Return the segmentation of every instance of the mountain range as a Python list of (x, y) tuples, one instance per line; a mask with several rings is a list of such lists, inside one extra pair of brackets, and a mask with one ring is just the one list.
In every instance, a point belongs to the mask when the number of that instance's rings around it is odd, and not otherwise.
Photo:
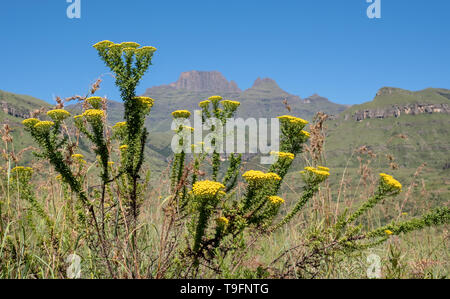
[(226, 99), (240, 101), (241, 103), (237, 116), (245, 118), (252, 117), (275, 117), (286, 113), (287, 111), (284, 101), (289, 105), (292, 113), (300, 116), (306, 119), (312, 119), (315, 113), (320, 110), (332, 115), (336, 115), (345, 110), (348, 106), (334, 103), (325, 98), (315, 95), (306, 99), (301, 99), (299, 96), (291, 94), (281, 89), (275, 81), (269, 78), (257, 78), (252, 87), (246, 90), (242, 91), (234, 81), (228, 81), (220, 72), (207, 72), (192, 71), (182, 73), (176, 82), (166, 85), (154, 87), (147, 89), (144, 95), (156, 99), (149, 122), (149, 128), (153, 131), (167, 131), (170, 127), (170, 120), (166, 117), (173, 111), (179, 109), (186, 109), (192, 111), (198, 109), (198, 103), (214, 95), (220, 95)]
[[(326, 122), (327, 135), (324, 147), (327, 160), (326, 164), (334, 169), (338, 176), (347, 168), (357, 170), (361, 163), (357, 158), (356, 150), (363, 147), (377, 155), (373, 159), (372, 166), (381, 170), (391, 167), (398, 177), (408, 180), (422, 164), (426, 164), (427, 184), (438, 197), (448, 197), (450, 191), (450, 89), (430, 88), (419, 91), (412, 91), (391, 87), (384, 87), (379, 90), (372, 101), (358, 105), (348, 106), (334, 103), (316, 94), (303, 99), (285, 91), (271, 78), (258, 78), (250, 89), (241, 90), (234, 81), (228, 81), (220, 72), (211, 72), (190, 71), (181, 74), (176, 82), (147, 89), (144, 95), (154, 98), (155, 102), (151, 115), (146, 125), (151, 133), (147, 150), (151, 158), (149, 159), (155, 170), (163, 169), (167, 160), (172, 154), (170, 144), (173, 134), (170, 129), (172, 111), (180, 109), (195, 110), (199, 102), (213, 95), (220, 95), (226, 99), (241, 101), (238, 117), (274, 117), (285, 114), (290, 114), (311, 120), (318, 110), (333, 116)], [(34, 145), (28, 134), (21, 129), (21, 121), (34, 111), (51, 109), (51, 105), (44, 101), (32, 97), (0, 91), (0, 123), (6, 123), (11, 127), (16, 150)], [(108, 121), (112, 124), (123, 119), (123, 106), (121, 102), (108, 101)], [(80, 108), (79, 104), (66, 107), (76, 114)], [(299, 163), (296, 168), (301, 168)]]

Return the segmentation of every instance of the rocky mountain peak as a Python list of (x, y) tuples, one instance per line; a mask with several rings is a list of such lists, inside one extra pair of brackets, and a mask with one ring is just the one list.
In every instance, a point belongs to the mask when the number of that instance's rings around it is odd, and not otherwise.
[(381, 96), (392, 95), (393, 93), (404, 92), (408, 93), (408, 91), (400, 89), (401, 88), (388, 87), (384, 87), (380, 89), (379, 89), (376, 95), (379, 96)]
[(278, 87), (278, 84), (273, 79), (269, 78), (262, 78), (258, 77), (255, 81), (252, 88), (256, 88), (259, 87), (266, 85), (274, 85)]
[(181, 73), (179, 80), (169, 85), (177, 89), (181, 89), (191, 91), (204, 91), (227, 92), (242, 92), (234, 81), (228, 81), (220, 72), (216, 71), (189, 71)]
[(322, 102), (327, 102), (329, 101), (328, 98), (323, 97), (316, 93), (304, 99), (304, 103)]

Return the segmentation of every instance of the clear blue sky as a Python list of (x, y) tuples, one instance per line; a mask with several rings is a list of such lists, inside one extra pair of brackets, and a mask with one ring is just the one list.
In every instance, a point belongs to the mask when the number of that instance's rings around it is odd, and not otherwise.
[[(158, 51), (153, 60), (154, 64), (139, 86), (138, 94), (152, 86), (171, 83), (176, 80), (182, 71), (195, 70), (219, 70), (230, 80), (235, 80), (242, 89), (249, 88), (257, 77), (272, 77), (286, 91), (304, 97), (318, 93), (340, 103), (353, 104), (371, 100), (380, 87), (389, 86), (415, 90), (431, 87), (450, 88), (450, 0), (382, 0), (382, 19), (369, 19), (366, 14), (367, 0), (198, 0), (126, 0), (81, 0), (82, 19), (68, 19), (66, 15), (67, 0), (2, 0), (0, 4), (0, 89), (34, 96), (51, 102), (56, 95), (63, 97), (85, 93), (91, 83), (99, 76), (108, 72), (91, 45), (98, 41), (107, 39), (115, 42), (132, 41), (157, 47)], [(110, 76), (104, 76), (105, 81), (99, 94), (118, 100), (118, 93)]]

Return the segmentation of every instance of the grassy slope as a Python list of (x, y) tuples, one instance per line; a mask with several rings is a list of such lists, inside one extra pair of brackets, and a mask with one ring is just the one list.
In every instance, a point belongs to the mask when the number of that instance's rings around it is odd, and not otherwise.
[[(17, 111), (21, 113), (26, 113), (43, 108), (51, 108), (50, 104), (39, 99), (26, 95), (15, 94), (3, 91), (0, 90), (0, 102), (6, 102), (9, 107), (13, 107)], [(23, 121), (23, 118), (13, 116), (6, 113), (0, 108), (0, 124), (8, 124), (12, 130), (10, 134), (12, 135), (16, 152), (21, 151), (19, 150), (32, 146), (36, 146), (29, 134), (23, 131), (21, 122)], [(32, 159), (31, 152), (27, 152), (22, 156), (26, 163)]]
[(381, 94), (376, 96), (374, 100), (359, 105), (355, 105), (346, 110), (343, 114), (350, 114), (356, 112), (354, 111), (369, 109), (381, 109), (395, 105), (422, 104), (450, 104), (450, 90), (444, 89), (430, 88), (414, 92), (397, 88), (385, 87), (380, 90)]
[[(357, 180), (359, 163), (356, 157), (355, 150), (365, 145), (378, 155), (373, 159), (372, 166), (379, 171), (390, 172), (407, 184), (413, 182), (413, 176), (419, 166), (426, 162), (422, 175), (427, 190), (432, 192), (431, 197), (447, 201), (450, 197), (450, 169), (445, 169), (450, 160), (450, 116), (446, 114), (401, 115), (399, 118), (369, 119), (357, 122), (351, 118), (344, 120), (344, 115), (350, 115), (358, 110), (369, 109), (382, 109), (397, 105), (404, 105), (416, 103), (425, 104), (437, 104), (450, 103), (450, 91), (442, 89), (427, 89), (416, 92), (412, 92), (399, 89), (391, 89), (392, 93), (378, 96), (371, 102), (353, 106), (342, 113), (339, 118), (328, 123), (328, 132), (325, 145), (327, 164), (336, 170), (337, 174), (333, 182), (337, 183), (346, 166), (349, 170)], [(392, 155), (399, 167), (395, 170), (389, 169), (389, 163), (387, 155)]]

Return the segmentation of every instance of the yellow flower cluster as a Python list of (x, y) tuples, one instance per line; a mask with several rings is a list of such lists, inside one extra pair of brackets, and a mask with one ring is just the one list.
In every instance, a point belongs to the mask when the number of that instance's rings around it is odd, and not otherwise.
[(390, 230), (385, 230), (385, 232), (387, 235), (391, 235), (394, 233)]
[(191, 113), (189, 111), (185, 110), (179, 110), (172, 112), (172, 116), (175, 118), (186, 118), (186, 119), (190, 117)]
[(210, 100), (206, 100), (201, 102), (200, 101), (199, 106), (201, 108), (207, 108), (211, 102)]
[(86, 103), (87, 101), (92, 107), (96, 109), (100, 109), (103, 99), (100, 97), (90, 97), (86, 99)]
[(295, 156), (294, 154), (286, 152), (275, 152), (273, 151), (269, 154), (274, 155), (276, 155), (283, 159), (285, 159), (294, 160)]
[(227, 226), (229, 224), (229, 220), (225, 217), (220, 217), (216, 220), (218, 225), (223, 226)]
[(154, 53), (157, 49), (154, 47), (149, 46), (145, 46), (141, 48), (135, 50), (136, 55), (138, 58), (142, 55), (150, 54)]
[(393, 176), (387, 174), (381, 173), (380, 172), (380, 176), (382, 180), (383, 184), (394, 190), (400, 191), (401, 193), (402, 189), (402, 185), (400, 182), (393, 178)]
[(288, 122), (294, 124), (305, 125), (309, 123), (309, 122), (303, 119), (296, 117), (288, 115), (282, 115), (284, 116), (280, 116), (277, 118), (281, 120), (279, 121), (283, 121)]
[(310, 137), (310, 133), (306, 131), (302, 130), (301, 129), (301, 134), (307, 137), (308, 139)]
[(283, 204), (285, 202), (284, 199), (278, 196), (270, 196), (269, 199), (270, 202), (275, 205)]
[(222, 100), (223, 98), (220, 96), (212, 96), (208, 99), (212, 102), (216, 102), (216, 103)]
[(29, 128), (34, 127), (39, 121), (40, 123), (40, 120), (35, 118), (28, 118), (30, 119), (25, 119), (22, 123), (24, 126)]
[(136, 97), (133, 99), (139, 102), (139, 103), (147, 108), (152, 108), (154, 104), (154, 99), (153, 99), (149, 97)]
[(100, 120), (105, 116), (105, 112), (103, 110), (97, 109), (88, 109), (90, 110), (86, 110), (83, 114), (83, 116), (87, 118), (88, 121), (95, 121)]
[(15, 167), (10, 171), (15, 172), (19, 172), (17, 173), (26, 172), (31, 172), (34, 170), (30, 167), (16, 166), (18, 167)]
[(130, 147), (127, 145), (123, 145), (118, 148), (121, 150), (126, 150)]
[(141, 45), (135, 42), (123, 42), (119, 45), (124, 49), (129, 48), (136, 49), (134, 48), (139, 48), (140, 46)]
[(113, 127), (113, 129), (119, 129), (124, 127), (128, 124), (125, 122), (120, 122), (116, 123)]
[(282, 179), (281, 178), (278, 174), (274, 173), (265, 173), (261, 171), (250, 170), (243, 174), (243, 176), (247, 182), (252, 183), (264, 183), (276, 181), (280, 181)]
[(107, 40), (96, 43), (93, 47), (101, 52), (109, 50), (109, 54), (120, 55), (124, 52), (128, 55), (133, 56), (131, 55), (135, 53), (138, 59), (142, 58), (146, 55), (150, 55), (156, 51), (156, 48), (148, 46), (146, 46), (139, 48), (141, 45), (137, 43), (133, 42), (123, 42), (119, 44), (116, 44), (108, 40)]
[(306, 167), (304, 168), (306, 172), (314, 174), (320, 177), (325, 178), (329, 176), (330, 176), (329, 168), (324, 167), (320, 166), (318, 168), (310, 167)]
[(52, 126), (54, 126), (54, 122), (50, 121), (40, 121), (34, 125), (34, 128), (42, 132), (49, 131)]
[(241, 103), (237, 101), (225, 100), (221, 102), (224, 108), (225, 106), (225, 108), (233, 111), (236, 110), (241, 104)]
[(110, 47), (112, 45), (114, 45), (114, 43), (108, 40), (104, 40), (104, 41), (99, 42), (93, 45), (93, 47), (97, 49), (97, 50), (102, 49), (104, 49)]
[(222, 183), (206, 180), (204, 181), (200, 181), (196, 182), (193, 186), (193, 190), (192, 190), (195, 196), (204, 197), (210, 197), (214, 196), (224, 189), (225, 189), (225, 187)]
[(57, 109), (49, 111), (48, 110), (47, 114), (52, 120), (56, 121), (60, 121), (65, 119), (69, 117), (70, 117), (70, 113), (68, 111), (61, 109)]

